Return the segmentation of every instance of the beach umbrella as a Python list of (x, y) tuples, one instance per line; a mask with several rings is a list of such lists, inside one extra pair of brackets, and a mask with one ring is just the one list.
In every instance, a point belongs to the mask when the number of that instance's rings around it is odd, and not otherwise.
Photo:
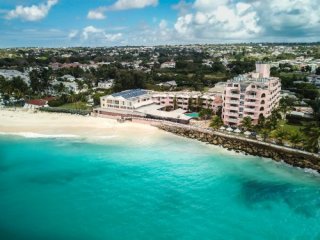
[(230, 126), (229, 128), (228, 126), (227, 131), (232, 132), (233, 130)]
[(243, 134), (245, 134), (247, 136), (251, 135), (251, 132), (247, 131)]
[(235, 133), (241, 133), (241, 130), (237, 128), (237, 129), (234, 130)]
[(223, 125), (222, 127), (221, 125), (220, 130), (225, 130), (226, 129)]

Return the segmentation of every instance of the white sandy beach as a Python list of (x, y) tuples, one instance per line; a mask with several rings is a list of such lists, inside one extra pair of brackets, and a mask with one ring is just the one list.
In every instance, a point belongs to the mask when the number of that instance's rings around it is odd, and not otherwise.
[(166, 134), (155, 127), (145, 124), (133, 123), (129, 122), (123, 123), (119, 123), (115, 120), (111, 119), (88, 116), (83, 116), (59, 113), (35, 112), (30, 110), (18, 109), (16, 110), (0, 109), (0, 134), (20, 135), (26, 137), (80, 137), (84, 138), (106, 140), (110, 141), (111, 138), (134, 139), (134, 138), (138, 141), (151, 141), (156, 136)]

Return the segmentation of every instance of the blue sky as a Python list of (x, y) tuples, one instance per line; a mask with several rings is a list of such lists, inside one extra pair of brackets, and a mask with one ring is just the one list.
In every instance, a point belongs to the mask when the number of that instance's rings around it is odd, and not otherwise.
[(0, 0), (0, 47), (14, 47), (33, 46), (50, 47), (143, 45), (206, 43), (259, 42), (269, 42), (320, 41), (320, 15), (319, 0), (182, 0)]

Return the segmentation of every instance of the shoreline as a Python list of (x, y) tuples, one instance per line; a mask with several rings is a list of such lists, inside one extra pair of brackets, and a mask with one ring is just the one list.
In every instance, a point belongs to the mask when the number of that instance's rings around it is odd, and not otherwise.
[(277, 145), (243, 137), (230, 135), (215, 131), (208, 130), (195, 127), (185, 126), (178, 124), (170, 124), (166, 123), (159, 126), (160, 129), (170, 132), (176, 135), (193, 139), (213, 145), (218, 145), (228, 150), (232, 150), (236, 152), (240, 152), (254, 156), (269, 158), (275, 161), (280, 162), (282, 161), (294, 167), (305, 169), (311, 169), (316, 171), (320, 174), (320, 155), (282, 146)]
[[(277, 162), (281, 161), (295, 167), (314, 170), (320, 173), (320, 155), (260, 141), (239, 136), (235, 136), (220, 132), (187, 125), (144, 119), (133, 119), (120, 124), (115, 118), (88, 116), (83, 116), (64, 113), (53, 113), (37, 111), (38, 112), (22, 109), (0, 109), (0, 135), (17, 135), (29, 138), (73, 138), (82, 137), (96, 141), (104, 142), (131, 141), (140, 143), (153, 141), (158, 137), (163, 137), (165, 132), (167, 132), (187, 138), (196, 140), (207, 143), (211, 145), (221, 146), (226, 150), (232, 150), (236, 152), (250, 155), (269, 158)], [(133, 136), (138, 136), (143, 132), (143, 137), (135, 140)]]
[(130, 141), (134, 142), (132, 136), (136, 136), (140, 133), (144, 133), (144, 137), (135, 142), (148, 141), (156, 140), (158, 137), (162, 137), (163, 131), (149, 125), (129, 122), (123, 123), (119, 123), (114, 119), (100, 118), (89, 116), (74, 115), (65, 113), (51, 113), (38, 111), (37, 112), (21, 109), (0, 109), (0, 135), (16, 135), (23, 136), (27, 138), (85, 138), (91, 141), (108, 142), (113, 141), (115, 142)]

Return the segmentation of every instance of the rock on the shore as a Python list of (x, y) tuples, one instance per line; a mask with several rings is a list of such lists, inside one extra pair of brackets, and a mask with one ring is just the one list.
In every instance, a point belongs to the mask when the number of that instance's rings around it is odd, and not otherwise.
[(244, 152), (242, 153), (263, 157), (270, 158), (276, 161), (283, 161), (288, 164), (296, 167), (305, 168), (309, 168), (315, 170), (320, 173), (320, 156), (306, 152), (297, 151), (296, 149), (280, 148), (276, 145), (267, 145), (262, 142), (254, 141), (248, 141), (248, 139), (242, 138), (236, 138), (231, 135), (226, 135), (216, 134), (213, 132), (203, 132), (199, 130), (193, 129), (188, 128), (183, 126), (176, 126), (161, 124), (163, 125), (157, 126), (161, 129), (181, 136), (186, 137), (215, 145), (221, 146), (229, 150), (234, 150), (237, 152)]

